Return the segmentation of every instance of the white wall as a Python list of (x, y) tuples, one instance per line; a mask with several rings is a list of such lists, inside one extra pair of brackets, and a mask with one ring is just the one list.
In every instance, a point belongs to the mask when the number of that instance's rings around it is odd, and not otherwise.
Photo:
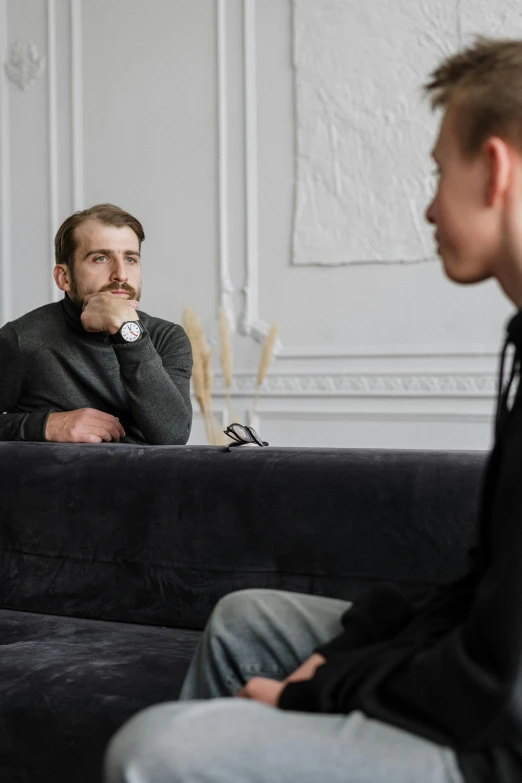
[[(211, 336), (217, 334), (216, 315), (222, 303), (236, 323), (234, 411), (243, 419), (251, 403), (261, 338), (268, 323), (279, 322), (282, 349), (266, 382), (259, 406), (259, 426), (264, 437), (273, 444), (437, 448), (486, 448), (490, 441), (496, 355), (509, 306), (492, 282), (464, 290), (446, 281), (436, 261), (413, 265), (295, 266), (291, 258), (295, 178), (295, 81), (291, 0), (0, 0), (0, 55), (4, 64), (16, 39), (31, 39), (48, 62), (44, 74), (24, 92), (0, 74), (0, 324), (55, 297), (51, 276), (53, 235), (60, 222), (72, 211), (100, 201), (112, 201), (135, 213), (145, 226), (143, 309), (178, 322), (185, 304), (199, 311)], [(503, 14), (494, 13), (483, 0), (437, 0), (439, 14), (457, 16), (456, 41), (464, 32), (520, 33), (515, 0), (501, 0)], [(191, 443), (204, 442), (203, 426), (196, 414)], [(216, 393), (216, 410), (223, 409), (223, 394)], [(437, 120), (423, 132), (435, 136)], [(377, 29), (380, 2), (375, 2)]]

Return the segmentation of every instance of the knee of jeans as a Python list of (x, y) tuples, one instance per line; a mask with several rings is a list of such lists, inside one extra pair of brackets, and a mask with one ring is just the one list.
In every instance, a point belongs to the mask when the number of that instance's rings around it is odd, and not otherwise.
[(233, 631), (235, 628), (244, 631), (245, 627), (251, 624), (261, 608), (275, 591), (271, 590), (252, 588), (230, 593), (219, 600), (212, 614), (210, 622), (214, 631), (223, 628)]
[(159, 705), (144, 710), (125, 724), (110, 742), (105, 759), (105, 783), (182, 783), (201, 778), (201, 772), (209, 772), (206, 766), (209, 761), (218, 761), (226, 766), (227, 760), (231, 755), (230, 741), (235, 744), (242, 728), (248, 725), (248, 716), (261, 705), (246, 700), (219, 699)]
[[(164, 760), (155, 748), (159, 728), (167, 722), (172, 731), (174, 745), (176, 718), (176, 709), (179, 705), (170, 703), (153, 706), (143, 710), (126, 722), (117, 732), (111, 740), (106, 750), (104, 764), (104, 783), (162, 783), (168, 781), (160, 773), (160, 769), (164, 764)], [(177, 779), (171, 776), (168, 783), (175, 783)]]

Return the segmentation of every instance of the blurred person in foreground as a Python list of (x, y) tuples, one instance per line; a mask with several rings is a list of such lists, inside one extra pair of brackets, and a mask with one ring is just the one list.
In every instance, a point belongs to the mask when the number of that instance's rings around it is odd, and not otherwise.
[(522, 337), (522, 41), (478, 40), (473, 46), (441, 63), (426, 86), (435, 106), (445, 110), (433, 154), (438, 173), (438, 188), (427, 212), (447, 277), (464, 285), (495, 278), (518, 311), (509, 322), (500, 371), (495, 443), (483, 484), (478, 546), (470, 552), (468, 572), (462, 579), (408, 599), (390, 586), (372, 590), (352, 605), (339, 600), (266, 590), (239, 591), (221, 599), (211, 616), (183, 686), (180, 702), (151, 707), (131, 719), (111, 742), (106, 761), (107, 783), (174, 783), (202, 781), (206, 783), (380, 783), (516, 783), (522, 781), (522, 394), (519, 382)]

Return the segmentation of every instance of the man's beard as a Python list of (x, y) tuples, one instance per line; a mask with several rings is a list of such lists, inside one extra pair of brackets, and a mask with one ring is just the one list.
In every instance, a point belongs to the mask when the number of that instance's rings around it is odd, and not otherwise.
[(96, 294), (116, 290), (123, 290), (127, 292), (130, 300), (140, 301), (141, 293), (141, 287), (136, 290), (131, 286), (124, 282), (120, 283), (112, 283), (105, 286), (98, 290), (85, 288), (78, 284), (74, 274), (70, 273), (70, 289), (68, 295), (71, 300), (83, 309), (85, 297), (92, 294)]

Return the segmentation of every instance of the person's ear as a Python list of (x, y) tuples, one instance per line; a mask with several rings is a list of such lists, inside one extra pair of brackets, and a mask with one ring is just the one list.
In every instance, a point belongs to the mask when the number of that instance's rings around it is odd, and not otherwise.
[(70, 273), (68, 266), (64, 264), (57, 264), (54, 268), (53, 273), (55, 282), (59, 289), (66, 292), (71, 290)]
[(512, 172), (512, 161), (509, 147), (503, 139), (496, 137), (491, 137), (486, 142), (484, 148), (488, 170), (488, 178), (486, 198), (488, 206), (493, 206), (505, 197), (510, 183)]

